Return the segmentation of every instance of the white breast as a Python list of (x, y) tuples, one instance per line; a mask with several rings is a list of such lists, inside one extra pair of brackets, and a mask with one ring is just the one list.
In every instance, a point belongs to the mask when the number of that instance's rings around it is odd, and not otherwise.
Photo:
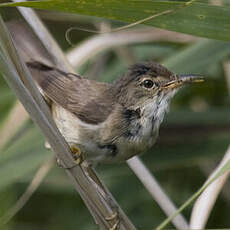
[[(103, 149), (100, 149), (95, 141), (92, 137), (92, 136), (96, 136), (98, 135), (95, 133), (99, 132), (99, 126), (97, 125), (93, 125), (87, 124), (83, 122), (74, 115), (65, 109), (60, 106), (53, 104), (52, 108), (53, 116), (55, 122), (59, 130), (64, 137), (65, 139), (70, 145), (75, 144), (80, 148), (82, 152), (84, 152), (86, 158), (90, 160), (91, 159), (94, 161), (101, 161), (101, 157), (102, 158), (107, 154), (103, 152)], [(93, 135), (91, 136), (87, 134), (89, 134)]]

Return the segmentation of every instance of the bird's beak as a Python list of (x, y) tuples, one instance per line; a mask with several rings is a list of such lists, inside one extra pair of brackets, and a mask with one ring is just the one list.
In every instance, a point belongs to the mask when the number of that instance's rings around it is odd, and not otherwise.
[(203, 77), (202, 77), (198, 75), (194, 75), (188, 74), (190, 75), (176, 75), (174, 79), (168, 82), (167, 82), (163, 85), (162, 86), (163, 89), (172, 89), (177, 88), (185, 84), (192, 83), (199, 83), (204, 81)]

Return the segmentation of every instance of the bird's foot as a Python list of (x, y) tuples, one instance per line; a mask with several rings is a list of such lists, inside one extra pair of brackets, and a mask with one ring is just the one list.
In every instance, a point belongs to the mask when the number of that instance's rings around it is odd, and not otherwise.
[(118, 211), (117, 210), (113, 212), (111, 216), (105, 218), (107, 222), (108, 221), (115, 221), (114, 225), (108, 230), (115, 230), (119, 229), (120, 220), (119, 217)]
[(75, 144), (70, 146), (73, 157), (74, 157), (75, 163), (79, 165), (80, 164), (84, 161), (82, 152), (81, 152), (80, 148), (76, 145)]
[[(70, 147), (74, 160), (77, 165), (81, 164), (84, 160), (83, 158), (83, 154), (81, 152), (80, 148), (75, 144), (71, 144)], [(59, 160), (56, 156), (56, 162), (58, 167), (63, 167), (62, 162), (61, 164), (60, 158)], [(45, 148), (47, 149), (51, 149), (51, 147), (48, 141), (45, 141)]]
[[(84, 160), (83, 158), (83, 154), (82, 154), (80, 149), (77, 145), (73, 144), (71, 145), (70, 146), (71, 152), (74, 159), (74, 163), (75, 161), (76, 165), (80, 165)], [(58, 167), (65, 168), (67, 167), (64, 167), (60, 159), (56, 157), (56, 162)], [(67, 169), (69, 169), (68, 167)]]

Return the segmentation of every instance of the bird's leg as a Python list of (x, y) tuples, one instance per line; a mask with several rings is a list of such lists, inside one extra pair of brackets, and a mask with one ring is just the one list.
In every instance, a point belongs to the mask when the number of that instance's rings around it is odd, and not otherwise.
[(82, 152), (81, 151), (79, 147), (75, 144), (71, 144), (70, 146), (72, 154), (76, 163), (77, 164), (79, 165), (80, 164), (84, 161)]
[[(84, 161), (82, 152), (81, 151), (79, 147), (75, 144), (70, 144), (70, 148), (75, 161), (75, 163), (79, 165), (80, 164)], [(49, 143), (47, 142), (49, 141), (45, 141), (45, 148), (47, 149), (51, 149), (51, 147)], [(56, 160), (58, 167), (63, 167), (62, 164), (58, 158), (56, 158)]]

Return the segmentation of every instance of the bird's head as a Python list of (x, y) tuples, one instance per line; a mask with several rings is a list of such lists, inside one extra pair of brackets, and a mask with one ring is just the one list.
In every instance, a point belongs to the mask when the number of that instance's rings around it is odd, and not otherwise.
[(157, 63), (153, 62), (146, 62), (144, 63), (136, 64), (130, 68), (126, 75), (115, 82), (114, 85), (116, 89), (116, 94), (118, 97), (119, 102), (127, 108), (136, 110), (137, 109), (146, 115), (153, 116), (153, 120), (159, 118), (161, 123), (164, 113), (167, 109), (169, 103), (171, 99), (181, 86), (186, 84), (204, 81), (201, 76), (189, 74), (183, 75), (178, 75), (173, 73), (163, 66)]

